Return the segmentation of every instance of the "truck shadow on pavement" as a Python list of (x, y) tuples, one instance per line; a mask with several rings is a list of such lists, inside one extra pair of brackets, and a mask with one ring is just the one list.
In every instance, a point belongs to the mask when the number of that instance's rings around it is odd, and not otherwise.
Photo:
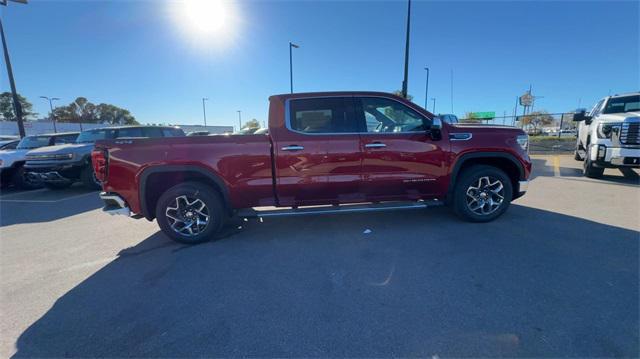
[(16, 357), (209, 357), (252, 356), (271, 357), (330, 356), (558, 356), (638, 356), (639, 232), (515, 204), (502, 218), (488, 224), (474, 224), (456, 221), (445, 208), (413, 211), (273, 219), (263, 222), (234, 223), (227, 237), (194, 247), (175, 244), (159, 232), (120, 253), (118, 257), (65, 294), (18, 338)]
[(99, 208), (103, 207), (103, 201), (98, 197), (98, 192), (80, 187), (73, 187), (68, 189), (53, 191), (45, 189), (30, 191), (15, 192), (0, 196), (0, 227), (18, 224), (45, 222), (56, 220), (72, 216)]

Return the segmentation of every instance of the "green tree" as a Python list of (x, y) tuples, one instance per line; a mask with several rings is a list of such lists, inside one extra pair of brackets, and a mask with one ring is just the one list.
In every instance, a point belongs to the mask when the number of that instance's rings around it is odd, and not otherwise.
[(246, 128), (260, 128), (260, 124), (258, 120), (257, 119), (253, 119), (246, 122), (243, 127)]
[[(10, 121), (17, 121), (13, 105), (13, 98), (11, 92), (4, 92), (0, 94), (0, 114), (3, 120)], [(32, 111), (33, 107), (31, 103), (24, 97), (18, 93), (19, 100), (22, 106), (23, 118), (25, 120), (32, 119), (38, 114)]]
[(541, 132), (543, 126), (549, 125), (553, 123), (554, 121), (553, 117), (543, 110), (533, 112), (520, 118), (521, 127), (531, 133), (536, 134)]
[(481, 123), (482, 120), (478, 118), (477, 117), (475, 113), (471, 112), (466, 112), (464, 117), (461, 121), (461, 122), (470, 123)]
[(96, 108), (97, 122), (106, 124), (119, 125), (131, 125), (138, 124), (134, 116), (127, 110), (110, 104), (100, 103)]

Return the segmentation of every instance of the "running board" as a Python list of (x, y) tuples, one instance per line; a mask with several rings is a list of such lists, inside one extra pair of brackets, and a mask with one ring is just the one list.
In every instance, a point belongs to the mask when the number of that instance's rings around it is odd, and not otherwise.
[(291, 207), (259, 210), (254, 208), (242, 209), (237, 212), (238, 217), (242, 217), (246, 218), (255, 217), (259, 218), (264, 217), (291, 216), (316, 215), (323, 214), (349, 213), (368, 212), (396, 210), (422, 209), (430, 207), (435, 207), (443, 205), (443, 201), (435, 200), (428, 201), (406, 202), (390, 202), (351, 204), (343, 205), (318, 206), (298, 207)]

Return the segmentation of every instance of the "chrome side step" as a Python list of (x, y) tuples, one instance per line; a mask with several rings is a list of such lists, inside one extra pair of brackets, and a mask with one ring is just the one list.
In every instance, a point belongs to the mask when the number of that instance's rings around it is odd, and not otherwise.
[(434, 200), (427, 201), (405, 202), (391, 202), (367, 203), (340, 205), (319, 206), (297, 207), (293, 207), (262, 209), (251, 208), (239, 210), (236, 214), (240, 217), (249, 218), (273, 217), (282, 216), (292, 216), (315, 215), (326, 214), (347, 213), (370, 212), (396, 210), (423, 209), (430, 207), (435, 207), (443, 205), (444, 201)]

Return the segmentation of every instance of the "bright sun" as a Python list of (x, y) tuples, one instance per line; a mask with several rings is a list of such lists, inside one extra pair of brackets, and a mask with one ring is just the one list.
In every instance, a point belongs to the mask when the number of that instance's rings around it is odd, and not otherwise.
[(230, 40), (229, 37), (235, 34), (237, 23), (237, 16), (234, 2), (230, 0), (185, 0), (181, 1), (172, 2), (171, 11), (173, 19), (179, 26), (193, 41), (210, 43), (214, 42), (219, 44)]

